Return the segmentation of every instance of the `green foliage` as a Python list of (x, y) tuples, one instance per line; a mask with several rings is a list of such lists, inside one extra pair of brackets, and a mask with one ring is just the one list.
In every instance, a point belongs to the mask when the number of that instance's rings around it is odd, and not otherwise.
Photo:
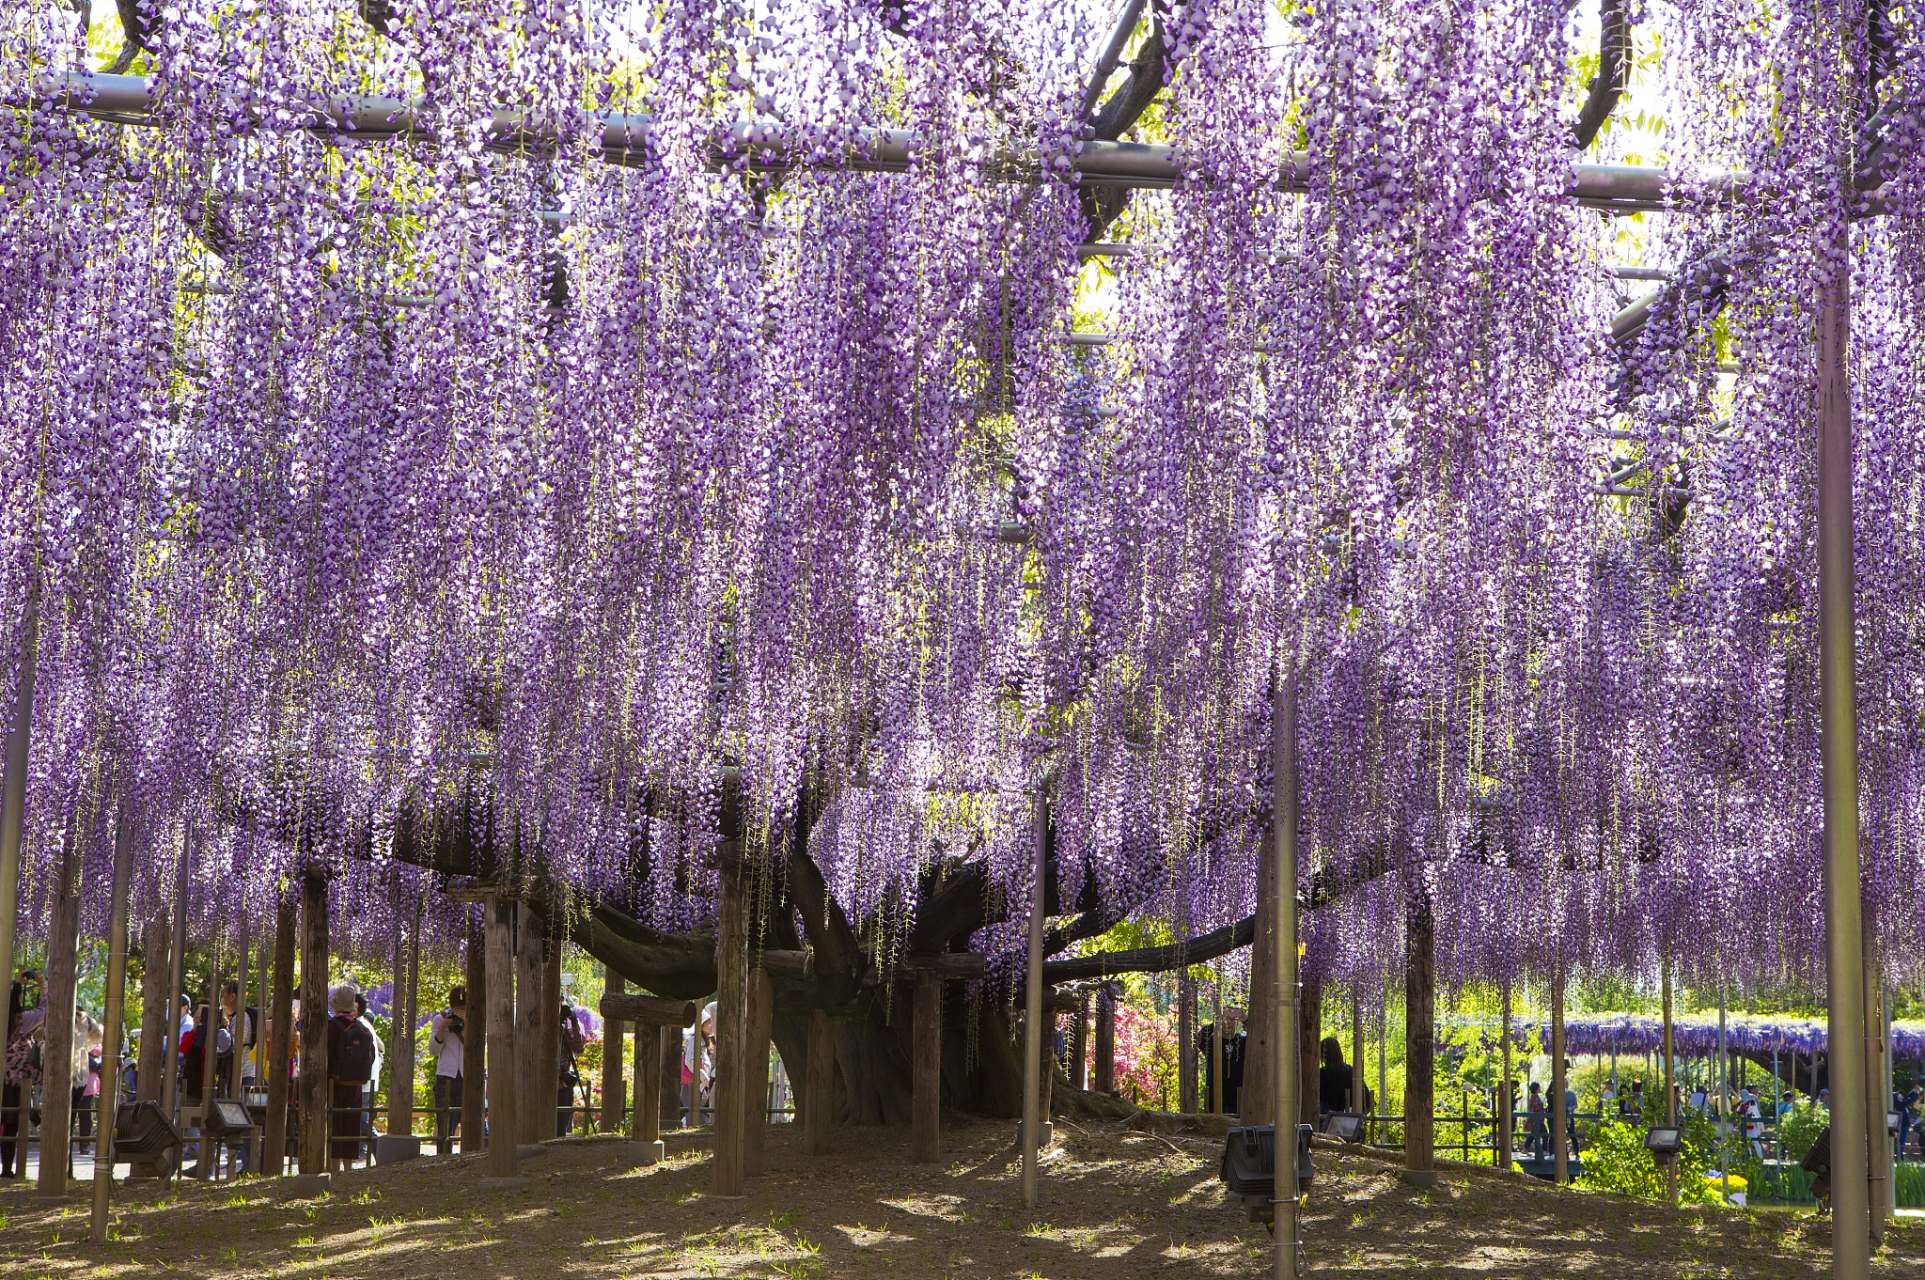
[(1809, 1152), (1819, 1133), (1830, 1123), (1830, 1113), (1826, 1109), (1807, 1103), (1796, 1108), (1779, 1119), (1779, 1136), (1786, 1158), (1794, 1163), (1801, 1161)]
[[(1642, 1118), (1632, 1123), (1614, 1122), (1602, 1125), (1592, 1134), (1590, 1148), (1583, 1154), (1584, 1172), (1578, 1183), (1580, 1187), (1662, 1200), (1666, 1193), (1664, 1170), (1643, 1145), (1649, 1122)], [(1683, 1148), (1677, 1155), (1680, 1204), (1720, 1203), (1723, 1197), (1720, 1188), (1704, 1181), (1704, 1173), (1718, 1167), (1719, 1141), (1712, 1121), (1701, 1113), (1691, 1112), (1683, 1118)], [(1750, 1178), (1738, 1159), (1739, 1144), (1731, 1143), (1732, 1150), (1725, 1152), (1733, 1161), (1729, 1171)]]

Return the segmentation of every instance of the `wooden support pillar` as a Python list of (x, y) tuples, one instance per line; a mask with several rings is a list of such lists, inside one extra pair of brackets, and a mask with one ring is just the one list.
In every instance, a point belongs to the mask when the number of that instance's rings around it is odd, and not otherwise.
[(562, 1000), (561, 977), (564, 942), (559, 929), (552, 931), (544, 929), (543, 966), (541, 977), (540, 1030), (537, 1090), (541, 1099), (537, 1112), (541, 1124), (535, 1141), (545, 1141), (559, 1136), (561, 1131), (560, 1041)]
[(926, 974), (916, 982), (914, 989), (912, 1069), (912, 1136), (910, 1158), (913, 1163), (938, 1163), (940, 1159), (940, 1058), (942, 989), (940, 979)]
[[(625, 1024), (618, 1020), (606, 1019), (604, 1023), (601, 1085), (602, 1105), (599, 1128), (604, 1132), (619, 1132), (622, 1128), (621, 1112), (626, 1090), (623, 1067), (624, 1031)], [(635, 1025), (636, 1044), (635, 1055), (638, 1107), (641, 1096), (641, 1082), (648, 1072), (649, 1057), (643, 1053), (643, 1025)], [(604, 994), (622, 994), (626, 988), (624, 978), (604, 964)]]
[[(486, 1074), (488, 1117), (487, 1168), (490, 1179), (513, 1179), (517, 1172), (517, 1092), (514, 1068), (518, 1065), (515, 990), (514, 920), (515, 904), (491, 890), (484, 898), (486, 945), (486, 1031), (488, 1047), (497, 1066)], [(473, 1136), (464, 1126), (464, 1150)], [(469, 1008), (473, 1011), (475, 997), (471, 992)]]
[(749, 992), (749, 1031), (745, 1066), (744, 1111), (744, 1167), (746, 1176), (760, 1176), (766, 1169), (766, 1137), (770, 1066), (769, 1062), (774, 996), (772, 981), (767, 971), (758, 965), (751, 973)]
[(1106, 981), (1099, 987), (1096, 995), (1093, 1076), (1093, 1091), (1102, 1094), (1114, 1094), (1115, 1087), (1115, 985)]
[(12, 981), (18, 907), (18, 881), (23, 838), (37, 664), (39, 577), (30, 575), (20, 621), (20, 661), (11, 718), (7, 728), (4, 773), (0, 778), (0, 964), (7, 980)]
[(330, 1110), (329, 1065), (325, 1032), (328, 1019), (328, 896), (326, 882), (317, 871), (308, 871), (302, 878), (301, 965), (301, 1047), (299, 1171), (304, 1175), (318, 1175), (329, 1171), (329, 1133)]
[(201, 1078), (198, 1084), (201, 1107), (200, 1137), (194, 1177), (210, 1181), (218, 1172), (219, 1148), (208, 1136), (206, 1118), (218, 1093), (217, 1050), (222, 1010), (219, 1001), (222, 980), (218, 961), (220, 946), (217, 935), (210, 946), (205, 982), (205, 1001), (196, 1007), (196, 1044), (205, 1046), (201, 1060)]
[[(520, 903), (516, 922), (512, 996), (515, 1019), (512, 1055), (500, 1055), (504, 1067), (512, 1063), (517, 1125), (506, 1134), (522, 1144), (534, 1144), (554, 1135), (552, 1121), (545, 1133), (542, 1128), (544, 1105), (540, 1095), (542, 1038), (541, 995), (543, 973), (542, 928), (540, 917), (526, 903)], [(544, 1106), (552, 1109), (554, 1098), (551, 1089)]]
[(1043, 1010), (1042, 1034), (1038, 1037), (1039, 1067), (1039, 1116), (1044, 1125), (1051, 1124), (1053, 1113), (1053, 1083), (1056, 1073), (1056, 1060), (1055, 1050), (1059, 1012), (1054, 988), (1046, 988)]
[(681, 1086), (683, 1032), (675, 1028), (663, 1028), (659, 1038), (657, 1075), (661, 1126), (672, 1129), (682, 1127)]
[[(648, 1144), (659, 1140), (661, 1131), (661, 1095), (663, 1080), (659, 1066), (662, 1042), (674, 1037), (673, 1029), (638, 1021), (633, 1024), (635, 1079), (628, 1135), (632, 1142)], [(616, 1087), (618, 1094), (621, 1090), (621, 1081), (617, 1076)], [(611, 1113), (605, 1107), (604, 1118)]]
[[(75, 846), (76, 828), (82, 820), (81, 805), (75, 804), (68, 816), (53, 888), (48, 940), (43, 1031), (43, 1082), (41, 1112), (41, 1146), (37, 1193), (40, 1198), (65, 1198), (71, 1158), (72, 1094), (68, 1077), (74, 1054), (74, 1027), (79, 906)], [(103, 1080), (112, 1067), (103, 1061)], [(24, 1135), (28, 1124), (21, 1122), (18, 1130)], [(19, 1171), (24, 1176), (24, 1157)]]
[(1028, 936), (1024, 1025), (1022, 1130), (1020, 1136), (1022, 1162), (1020, 1187), (1024, 1207), (1034, 1209), (1039, 1202), (1038, 1179), (1039, 1149), (1042, 1142), (1038, 1069), (1040, 1061), (1039, 1040), (1042, 1033), (1042, 975), (1047, 843), (1049, 838), (1048, 802), (1045, 792), (1039, 787), (1035, 798), (1032, 831), (1032, 881), (1028, 919)]
[(401, 966), (403, 949), (397, 927), (395, 989), (391, 1007), (392, 1023), (392, 1041), (388, 1062), (390, 1069), (388, 1119), (388, 1134), (412, 1136), (414, 1124), (413, 1105), (416, 1074), (416, 1031), (420, 946), (420, 916), (418, 912), (406, 951), (407, 972), (404, 997)]
[(484, 902), (482, 922), (470, 925), (466, 943), (464, 982), (466, 999), (463, 1038), (463, 1093), (460, 1117), (460, 1150), (465, 1155), (487, 1150), (485, 1131), (488, 1100), (487, 1074), (490, 1009), (486, 933), (487, 910)]
[(1562, 1186), (1569, 1182), (1567, 1133), (1569, 1118), (1566, 1096), (1564, 1005), (1564, 976), (1561, 969), (1554, 973), (1551, 983), (1552, 1055), (1552, 1117), (1555, 1185)]
[[(1243, 1081), (1235, 1110), (1242, 1125), (1270, 1125), (1275, 1118), (1278, 1030), (1274, 996), (1277, 983), (1276, 842), (1274, 838), (1258, 842), (1253, 939), (1249, 972), (1248, 1005), (1244, 1017)], [(1219, 1070), (1219, 1095), (1227, 1112), (1228, 1094)], [(1216, 1038), (1220, 1043), (1224, 1035), (1224, 1020), (1218, 1016)]]
[(142, 987), (142, 1017), (135, 1097), (137, 1101), (158, 1101), (161, 1093), (163, 1056), (158, 1047), (166, 1042), (169, 1018), (168, 973), (167, 962), (171, 938), (168, 912), (163, 904), (143, 931), (142, 944), (144, 963)]
[[(1088, 1088), (1088, 1076), (1090, 999), (1088, 989), (1084, 988), (1078, 992), (1075, 1020), (1069, 1040), (1069, 1079), (1072, 1086), (1080, 1091)], [(1192, 1063), (1191, 1081), (1193, 1093), (1194, 1075)]]
[(267, 1107), (264, 1134), (265, 1157), (261, 1172), (278, 1178), (284, 1172), (285, 1162), (292, 1049), (292, 1011), (297, 923), (297, 904), (293, 893), (283, 886), (277, 896), (272, 995), (267, 1014)]
[(1421, 1185), (1434, 1184), (1434, 1056), (1435, 1022), (1434, 919), (1431, 901), (1422, 886), (1411, 886), (1407, 892), (1406, 1010), (1405, 1177)]
[(113, 866), (110, 878), (110, 908), (107, 938), (107, 968), (104, 998), (103, 1069), (99, 1102), (103, 1116), (114, 1118), (98, 1128), (92, 1194), (90, 1238), (97, 1245), (108, 1241), (118, 1111), (123, 1098), (120, 1062), (122, 1054), (122, 1025), (124, 1021), (129, 909), (134, 841), (134, 815), (132, 801), (122, 799), (116, 825)]
[(828, 1013), (821, 1009), (811, 1009), (809, 1019), (805, 1088), (803, 1094), (803, 1143), (805, 1156), (818, 1157), (827, 1154), (829, 1132), (832, 1120), (834, 1055), (832, 1025)]
[[(181, 1058), (179, 1025), (180, 1009), (178, 1002), (185, 991), (186, 969), (187, 896), (193, 833), (190, 822), (183, 825), (181, 848), (175, 870), (174, 910), (176, 919), (169, 970), (169, 990), (166, 998), (167, 1048), (162, 1074), (162, 1110), (171, 1118), (177, 1118), (180, 1092)], [(172, 1159), (178, 1164), (178, 1152)]]
[[(1280, 659), (1275, 675), (1272, 722), (1273, 822), (1272, 838), (1273, 864), (1269, 890), (1274, 937), (1270, 945), (1269, 987), (1253, 983), (1252, 1006), (1271, 1009), (1271, 1023), (1276, 1032), (1274, 1065), (1290, 1066), (1298, 1059), (1297, 1034), (1300, 1019), (1290, 1016), (1298, 999), (1299, 937), (1297, 902), (1299, 854), (1299, 808), (1295, 663)], [(1270, 1095), (1272, 1113), (1278, 1125), (1277, 1164), (1280, 1174), (1294, 1155), (1295, 1141), (1284, 1138), (1291, 1117), (1300, 1109), (1298, 1073), (1285, 1069), (1272, 1078), (1246, 1076), (1246, 1088), (1259, 1096)], [(1297, 1280), (1300, 1265), (1299, 1200), (1293, 1180), (1284, 1183), (1291, 1194), (1274, 1197), (1273, 1280)]]
[(713, 1090), (714, 1112), (714, 1152), (711, 1164), (710, 1193), (716, 1197), (737, 1198), (745, 1195), (743, 1101), (748, 1030), (747, 910), (743, 868), (738, 851), (718, 855), (719, 916), (718, 927), (715, 1072)]

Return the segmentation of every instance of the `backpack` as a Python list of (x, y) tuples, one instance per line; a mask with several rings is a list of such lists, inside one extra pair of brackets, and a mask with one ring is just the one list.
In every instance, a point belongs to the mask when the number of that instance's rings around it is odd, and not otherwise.
[(334, 1020), (342, 1025), (337, 1049), (330, 1062), (330, 1076), (344, 1083), (364, 1084), (371, 1080), (376, 1053), (373, 1036), (365, 1024), (356, 1019), (338, 1017)]

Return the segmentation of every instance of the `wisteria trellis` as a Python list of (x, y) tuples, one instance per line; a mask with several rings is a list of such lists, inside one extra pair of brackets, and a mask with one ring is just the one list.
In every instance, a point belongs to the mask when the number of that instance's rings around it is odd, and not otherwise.
[[(455, 805), (481, 778), (495, 810), (538, 828), (546, 873), (588, 895), (620, 882), (638, 825), (657, 850), (650, 920), (679, 928), (709, 912), (702, 858), (728, 772), (765, 832), (790, 813), (805, 771), (838, 784), (813, 849), (840, 898), (896, 941), (910, 925), (898, 887), (946, 850), (978, 848), (1012, 894), (1027, 883), (1027, 789), (1051, 775), (1060, 851), (1137, 909), (1197, 929), (1247, 912), (1268, 811), (1268, 680), (1280, 656), (1300, 671), (1306, 875), (1348, 889), (1314, 914), (1309, 963), (1334, 984), (1376, 990), (1414, 882), (1438, 901), (1440, 963), (1456, 978), (1675, 959), (1686, 977), (1775, 987), (1821, 976), (1809, 301), (1826, 228), (1851, 215), (1822, 176), (1838, 131), (1882, 140), (1881, 215), (1853, 227), (1866, 907), (1889, 964), (1916, 963), (1925, 663), (1921, 629), (1920, 67), (1908, 18), (1866, 28), (1854, 78), (1811, 51), (1838, 11), (1826, 5), (1651, 3), (1633, 16), (1667, 51), (1649, 76), (1675, 120), (1660, 142), (1678, 177), (1671, 212), (1632, 231), (1568, 197), (1580, 39), (1562, 2), (1155, 5), (1170, 53), (1159, 121), (1184, 181), (1137, 197), (1108, 235), (1132, 242), (1093, 304), (1076, 286), (1087, 227), (1074, 172), (1085, 74), (1110, 15), (1098, 4), (394, 4), (378, 32), (351, 7), (144, 4), (132, 71), (152, 77), (152, 119), (136, 128), (50, 86), (111, 61), (127, 33), (45, 2), (0, 17), (8, 127), (0, 145), (0, 617), (16, 663), (30, 594), (42, 617), (28, 824), (32, 892), (68, 823), (79, 823), (98, 929), (115, 797), (134, 796), (151, 845), (136, 900), (164, 897), (180, 821), (209, 833), (208, 887), (328, 859), (345, 949), (382, 950), (394, 926), (382, 835), (398, 806)], [(1615, 301), (1598, 269), (1637, 247), (1680, 281), (1631, 341), (1608, 341)], [(325, 104), (356, 93), (421, 99), (402, 137), (355, 138)], [(917, 137), (901, 174), (853, 171), (862, 129)], [(715, 130), (749, 118), (784, 129), (785, 171), (755, 128), (718, 152)], [(1064, 342), (1094, 304), (1116, 340), (1099, 352)], [(266, 897), (207, 892), (197, 911), (265, 910)], [(643, 130), (608, 164), (608, 111)]]

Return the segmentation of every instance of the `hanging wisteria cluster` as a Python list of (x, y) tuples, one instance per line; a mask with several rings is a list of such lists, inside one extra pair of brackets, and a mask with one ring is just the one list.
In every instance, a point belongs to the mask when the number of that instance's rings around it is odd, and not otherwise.
[[(1028, 895), (1033, 806), (1047, 793), (1057, 882), (1091, 886), (1103, 928), (1134, 911), (1190, 936), (1249, 913), (1270, 820), (1270, 703), (1279, 678), (1298, 687), (1309, 969), (1334, 986), (1374, 993), (1397, 967), (1413, 902), (1435, 914), (1440, 968), (1454, 980), (1676, 963), (1685, 978), (1783, 988), (1821, 977), (1812, 403), (1814, 297), (1837, 226), (1852, 222), (1866, 903), (1888, 966), (1916, 963), (1925, 741), (1919, 521), (1925, 462), (1919, 50), (1903, 15), (1844, 30), (1838, 5), (1616, 4), (1662, 126), (1574, 137), (1598, 31), (1560, 2), (1198, 0), (1144, 5), (1121, 68), (1088, 91), (1114, 12), (1096, 3), (465, 4), (368, 0), (355, 7), (189, 1), (102, 12), (40, 4), (0, 16), (0, 613), (11, 707), (26, 645), (37, 644), (26, 882), (42, 894), (64, 840), (81, 853), (97, 929), (112, 841), (142, 842), (136, 904), (169, 900), (184, 825), (197, 832), (190, 924), (271, 916), (277, 883), (306, 865), (333, 869), (337, 948), (384, 954), (400, 928), (452, 949), (465, 923), (420, 869), (423, 834), (514, 849), (514, 871), (673, 931), (709, 920), (722, 826), (767, 852), (802, 828), (830, 891), (886, 958), (909, 944), (921, 883), (978, 860), (999, 902)], [(1171, 190), (1104, 188), (1083, 169), (1104, 110), (1149, 75), (1133, 138), (1173, 147)], [(1668, 165), (1667, 210), (1627, 218), (1572, 199), (1575, 161)], [(1669, 277), (1631, 324), (1607, 270), (1631, 264)], [(1018, 950), (1020, 913), (999, 912), (976, 947)]]

